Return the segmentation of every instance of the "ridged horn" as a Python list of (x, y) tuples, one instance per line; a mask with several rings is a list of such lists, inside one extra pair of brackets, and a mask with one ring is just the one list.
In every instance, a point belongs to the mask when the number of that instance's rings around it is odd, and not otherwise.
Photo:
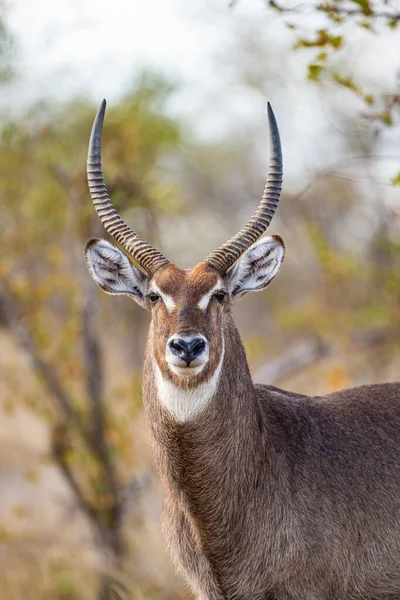
[(239, 232), (220, 247), (211, 253), (205, 260), (206, 263), (218, 270), (222, 276), (247, 249), (259, 239), (268, 227), (275, 213), (278, 204), (282, 186), (282, 181), (283, 167), (280, 137), (275, 117), (269, 102), (268, 104), (268, 115), (270, 134), (270, 159), (267, 180), (261, 201), (254, 215), (250, 220)]
[(117, 241), (148, 275), (152, 276), (157, 269), (169, 263), (168, 259), (139, 236), (122, 220), (111, 203), (104, 181), (101, 156), (103, 122), (107, 102), (103, 100), (94, 121), (90, 138), (87, 163), (87, 176), (91, 197), (98, 216), (109, 235)]

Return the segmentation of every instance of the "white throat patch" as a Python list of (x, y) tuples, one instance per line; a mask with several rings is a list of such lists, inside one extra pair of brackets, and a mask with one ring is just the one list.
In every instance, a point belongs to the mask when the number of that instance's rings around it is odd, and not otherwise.
[(175, 385), (163, 376), (157, 363), (155, 360), (155, 375), (159, 401), (177, 421), (182, 423), (192, 420), (202, 412), (207, 406), (213, 397), (217, 389), (220, 377), (224, 356), (225, 347), (223, 346), (221, 358), (218, 365), (210, 379), (200, 384), (195, 388), (185, 390)]

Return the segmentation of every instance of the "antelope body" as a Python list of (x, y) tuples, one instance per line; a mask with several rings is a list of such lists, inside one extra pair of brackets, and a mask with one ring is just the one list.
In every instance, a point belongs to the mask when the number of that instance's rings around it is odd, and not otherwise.
[(143, 400), (153, 440), (155, 460), (165, 493), (162, 518), (165, 538), (175, 563), (200, 600), (400, 600), (400, 382), (349, 389), (322, 397), (308, 397), (269, 386), (253, 385), (240, 337), (231, 315), (231, 305), (247, 292), (265, 288), (278, 271), (284, 256), (284, 242), (277, 236), (261, 238), (274, 213), (279, 198), (282, 170), (279, 136), (273, 113), (269, 108), (272, 149), (269, 174), (262, 202), (251, 221), (234, 237), (191, 270), (181, 270), (131, 230), (116, 213), (107, 195), (101, 169), (101, 137), (105, 106), (104, 102), (94, 122), (88, 157), (88, 179), (95, 207), (108, 232), (119, 242), (139, 267), (133, 265), (122, 251), (104, 240), (90, 239), (86, 248), (87, 263), (94, 279), (107, 293), (128, 294), (151, 312), (143, 379)]

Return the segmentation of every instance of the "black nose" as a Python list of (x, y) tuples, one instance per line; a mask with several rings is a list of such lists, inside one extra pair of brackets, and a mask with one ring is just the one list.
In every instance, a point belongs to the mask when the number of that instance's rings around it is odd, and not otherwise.
[(168, 343), (172, 353), (180, 358), (186, 362), (189, 367), (191, 362), (203, 352), (206, 346), (204, 339), (200, 338), (194, 338), (190, 340), (185, 340), (181, 338), (175, 338)]

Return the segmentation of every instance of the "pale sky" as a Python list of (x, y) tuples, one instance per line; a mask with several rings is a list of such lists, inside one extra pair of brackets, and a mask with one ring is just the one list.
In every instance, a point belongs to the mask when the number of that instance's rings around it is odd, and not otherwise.
[[(208, 76), (211, 56), (224, 44), (224, 37), (233, 23), (243, 15), (243, 9), (229, 10), (227, 0), (193, 2), (190, 9), (188, 1), (180, 0), (13, 0), (7, 21), (20, 38), (21, 48), (21, 65), (27, 78), (36, 83), (42, 80), (45, 91), (55, 92), (50, 76), (58, 74), (65, 78), (65, 84), (55, 93), (68, 93), (67, 82), (74, 89), (96, 94), (100, 91), (111, 98), (119, 94), (127, 79), (134, 70), (143, 67), (151, 67), (163, 70), (187, 81), (195, 81)], [(257, 0), (246, 0), (246, 4), (253, 9), (247, 12), (264, 14), (261, 3)], [(71, 69), (70, 79), (66, 74)]]
[[(291, 52), (291, 35), (279, 19), (266, 12), (262, 0), (239, 0), (234, 10), (228, 8), (228, 0), (82, 0), (10, 0), (7, 22), (18, 41), (17, 65), (21, 77), (14, 87), (11, 99), (5, 96), (1, 105), (17, 107), (49, 95), (61, 99), (78, 94), (87, 95), (97, 103), (105, 96), (110, 104), (127, 89), (132, 78), (143, 67), (153, 68), (183, 82), (174, 109), (209, 135), (217, 134), (228, 126), (245, 130), (249, 123), (264, 144), (267, 134), (265, 107), (267, 99), (271, 101), (277, 115), (283, 141), (287, 180), (296, 179), (299, 190), (305, 181), (298, 175), (316, 167), (327, 166), (341, 157), (340, 121), (336, 122), (333, 108), (342, 111), (352, 119), (361, 108), (356, 99), (348, 93), (332, 95), (332, 104), (327, 105), (324, 91), (306, 81), (305, 66), (310, 56)], [(224, 51), (235, 63), (235, 44), (231, 42), (243, 24), (260, 37), (276, 48), (276, 85), (268, 87), (268, 99), (245, 91), (232, 81), (223, 63)], [(393, 87), (400, 62), (400, 34), (396, 32), (372, 36), (356, 29), (350, 32), (348, 48), (341, 58), (345, 66), (349, 56), (357, 63), (357, 70), (374, 90)], [(383, 135), (382, 154), (399, 154), (398, 131), (388, 131)], [(268, 68), (264, 77), (261, 71), (260, 78), (268, 79)]]

